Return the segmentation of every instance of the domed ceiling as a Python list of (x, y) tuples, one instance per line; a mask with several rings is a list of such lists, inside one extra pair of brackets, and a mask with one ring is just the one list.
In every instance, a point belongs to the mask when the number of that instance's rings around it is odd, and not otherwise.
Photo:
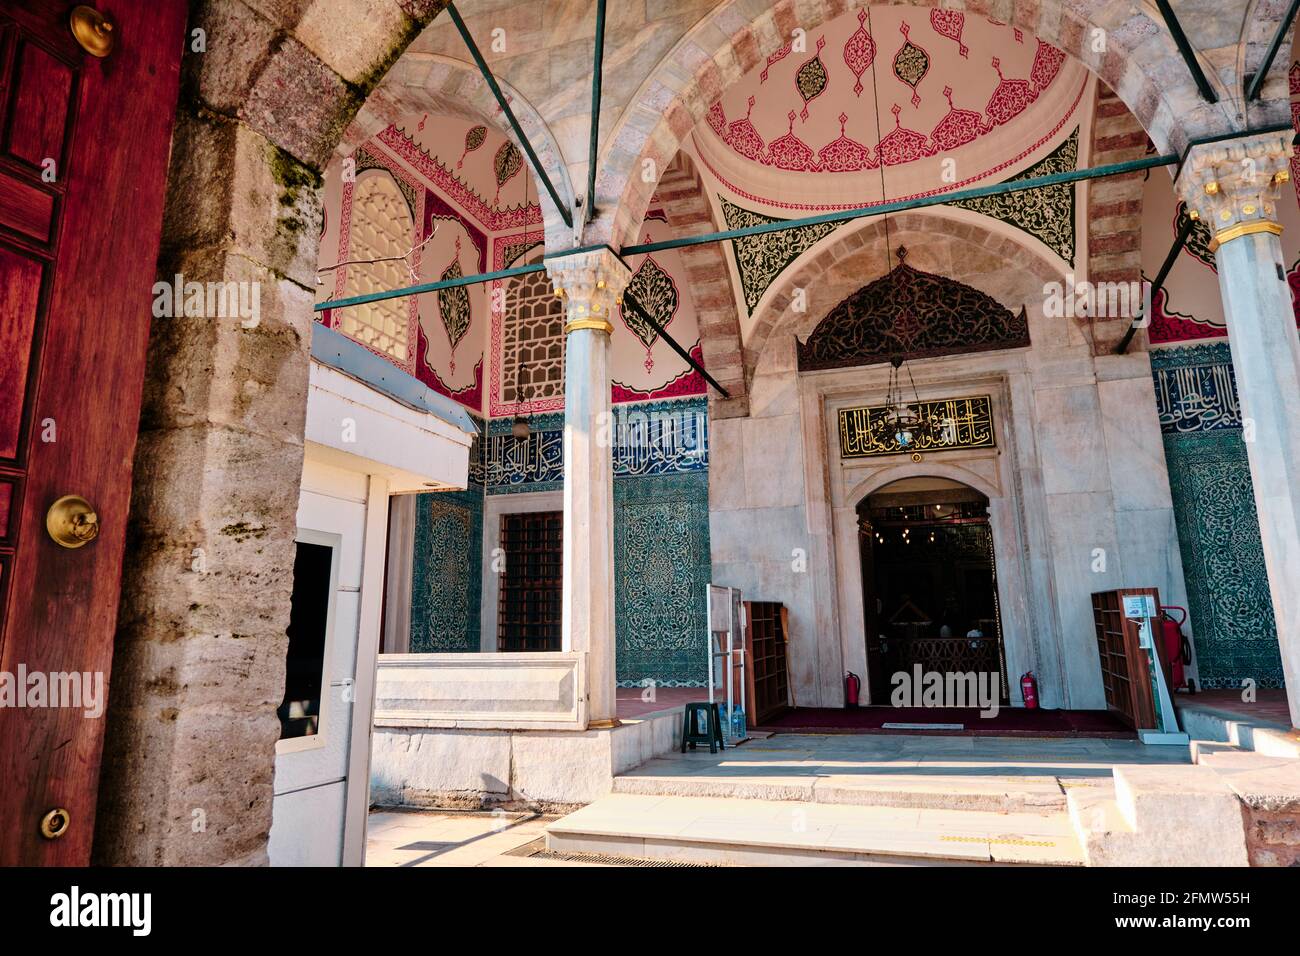
[(846, 13), (784, 47), (726, 91), (693, 134), (693, 145), (708, 171), (733, 194), (778, 209), (835, 209), (950, 190), (1007, 177), (1078, 121), (1078, 107), (1090, 78), (1085, 68), (1055, 48), (1014, 27), (958, 11), (875, 6)]

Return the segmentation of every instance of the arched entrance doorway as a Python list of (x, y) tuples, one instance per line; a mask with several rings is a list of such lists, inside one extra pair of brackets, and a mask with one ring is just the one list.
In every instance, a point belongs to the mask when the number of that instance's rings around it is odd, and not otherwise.
[[(868, 688), (873, 703), (892, 701), (894, 688), (919, 683), (920, 674), (974, 674), (996, 692), (1003, 705), (1010, 700), (997, 594), (997, 571), (987, 497), (975, 489), (949, 478), (920, 476), (893, 481), (863, 498), (857, 505), (861, 559)], [(907, 675), (907, 682), (894, 679), (897, 674)], [(955, 706), (958, 702), (945, 700), (942, 706)]]

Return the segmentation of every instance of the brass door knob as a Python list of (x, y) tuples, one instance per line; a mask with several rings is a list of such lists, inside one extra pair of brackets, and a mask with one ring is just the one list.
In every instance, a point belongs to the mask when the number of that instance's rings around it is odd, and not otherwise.
[(47, 532), (54, 541), (63, 547), (71, 549), (80, 548), (94, 539), (99, 532), (99, 519), (94, 509), (87, 500), (79, 496), (68, 495), (60, 498), (53, 503), (47, 512), (46, 523)]
[(50, 840), (58, 839), (66, 833), (70, 825), (70, 812), (63, 808), (54, 808), (47, 812), (41, 820), (40, 829), (43, 837)]
[(69, 17), (70, 29), (79, 45), (88, 53), (98, 58), (107, 57), (114, 47), (114, 23), (104, 14), (88, 5), (79, 5), (72, 10)]

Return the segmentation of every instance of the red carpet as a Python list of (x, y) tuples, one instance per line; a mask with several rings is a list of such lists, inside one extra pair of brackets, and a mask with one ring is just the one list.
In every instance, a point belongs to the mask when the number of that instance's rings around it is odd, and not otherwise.
[[(944, 735), (1015, 736), (1132, 738), (1137, 735), (1106, 710), (1031, 710), (1007, 707), (1001, 708), (995, 718), (981, 718), (976, 708), (898, 708), (881, 706), (851, 709), (829, 708), (794, 708), (756, 729), (773, 732), (918, 734)], [(908, 729), (884, 728), (885, 724), (962, 724), (965, 729)]]

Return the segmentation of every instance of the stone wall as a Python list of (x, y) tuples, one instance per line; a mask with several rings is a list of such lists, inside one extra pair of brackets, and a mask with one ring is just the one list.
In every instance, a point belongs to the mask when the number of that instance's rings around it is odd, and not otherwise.
[[(1092, 628), (1091, 592), (1138, 582), (1154, 584), (1174, 604), (1185, 598), (1172, 508), (1146, 355), (1094, 356), (1086, 325), (1071, 319), (1044, 316), (1043, 283), (1060, 279), (1052, 266), (1009, 238), (969, 218), (906, 213), (890, 217), (890, 244), (910, 249), (909, 264), (965, 283), (1028, 315), (1032, 347), (919, 360), (909, 365), (924, 399), (992, 393), (998, 416), (998, 449), (995, 453), (933, 452), (916, 464), (904, 457), (841, 462), (835, 437), (834, 410), (848, 404), (878, 404), (886, 390), (888, 366), (803, 373), (796, 371), (794, 337), (805, 338), (838, 301), (881, 273), (888, 256), (882, 223), (869, 223), (845, 237), (838, 233), (786, 280), (755, 335), (749, 418), (715, 422), (710, 480), (711, 536), (716, 581), (742, 587), (750, 597), (785, 602), (791, 613), (791, 667), (800, 706), (841, 706), (843, 670), (863, 671), (862, 603), (854, 508), (861, 497), (886, 480), (937, 473), (969, 484), (990, 495), (1011, 683), (1023, 668), (1038, 672), (1045, 707), (1104, 707)], [(794, 289), (806, 289), (806, 312), (796, 312)]]
[[(702, 686), (706, 683), (704, 586), (711, 578), (708, 512), (708, 409), (703, 399), (617, 405), (614, 473), (616, 652), (618, 681), (628, 687), (650, 680), (662, 686)], [(512, 436), (510, 419), (495, 419), (485, 425), (479, 461), (471, 463), (471, 487), (465, 492), (419, 494), (412, 579), (411, 652), (488, 650), (496, 647), (492, 551), (498, 547), (496, 515), (516, 510), (546, 510), (540, 495), (559, 492), (563, 484), (562, 414), (530, 416), (531, 433), (526, 439)], [(485, 522), (485, 501), (494, 502)]]
[(94, 856), (98, 863), (172, 865), (267, 862), (278, 707), (282, 698), (299, 483), (302, 472), (310, 335), (320, 224), (320, 173), (352, 116), (393, 59), (442, 4), (370, 3), (364, 17), (360, 5), (329, 3), (292, 4), (207, 0), (192, 7), (190, 29), (203, 29), (207, 52), (187, 52), (169, 170), (159, 275), (168, 279), (259, 283), (261, 323), (248, 329), (236, 319), (187, 319), (153, 323), (145, 386), (102, 777)]

